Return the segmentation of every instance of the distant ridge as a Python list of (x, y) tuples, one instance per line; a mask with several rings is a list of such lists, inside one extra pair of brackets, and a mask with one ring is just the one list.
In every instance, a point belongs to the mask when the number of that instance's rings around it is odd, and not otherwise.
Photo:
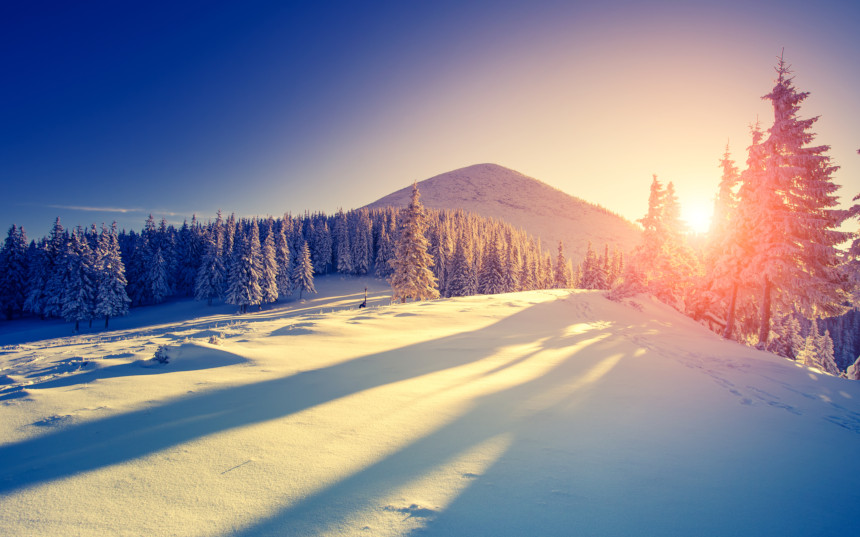
[[(484, 163), (458, 169), (418, 182), (422, 202), (429, 208), (454, 210), (462, 209), (482, 216), (501, 219), (542, 239), (542, 246), (554, 254), (559, 240), (564, 242), (566, 256), (576, 262), (584, 258), (589, 240), (596, 250), (602, 251), (604, 244), (615, 245), (628, 254), (640, 241), (641, 231), (635, 224), (601, 207), (565, 193), (538, 180), (496, 164)], [(366, 208), (401, 207), (407, 206), (411, 192), (411, 185), (369, 204)]]

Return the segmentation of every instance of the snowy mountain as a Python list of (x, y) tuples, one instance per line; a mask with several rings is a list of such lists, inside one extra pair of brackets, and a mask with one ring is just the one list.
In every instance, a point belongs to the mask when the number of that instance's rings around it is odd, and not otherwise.
[[(594, 249), (601, 253), (605, 244), (616, 245), (623, 251), (630, 252), (639, 243), (641, 232), (636, 225), (600, 207), (579, 199), (516, 171), (494, 164), (479, 164), (452, 171), (418, 182), (422, 202), (426, 207), (440, 209), (463, 209), (482, 216), (500, 219), (522, 228), (534, 236), (541, 238), (544, 249), (555, 253), (559, 239), (564, 242), (567, 257), (578, 263), (585, 255), (588, 241), (592, 241)], [(369, 204), (368, 209), (389, 206), (406, 207), (411, 193), (411, 185)]]
[[(756, 535), (760, 536), (853, 535), (860, 490), (851, 466), (860, 450), (860, 385), (724, 340), (667, 307), (644, 297), (614, 304), (595, 291), (540, 291), (389, 305), (390, 291), (378, 279), (327, 277), (316, 281), (321, 295), (235, 316), (235, 307), (215, 306), (203, 317), (182, 317), (183, 302), (134, 310), (113, 333), (49, 339), (67, 325), (21, 320), (16, 333), (2, 333), (0, 355), (0, 522), (4, 535), (381, 536)], [(161, 344), (170, 360), (164, 365), (150, 360)], [(368, 285), (369, 309), (355, 309)]]

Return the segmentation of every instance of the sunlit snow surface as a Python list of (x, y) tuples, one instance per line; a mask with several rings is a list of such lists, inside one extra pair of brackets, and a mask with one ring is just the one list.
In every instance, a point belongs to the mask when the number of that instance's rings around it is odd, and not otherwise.
[[(71, 329), (66, 323), (19, 322), (0, 334), (0, 505), (2, 535), (286, 535), (488, 535), (854, 535), (860, 485), (853, 464), (860, 450), (860, 383), (833, 378), (726, 341), (643, 296), (617, 305), (596, 292), (542, 291), (389, 306), (384, 282), (324, 277), (316, 282), (322, 296), (240, 316), (229, 307), (186, 302), (136, 310), (130, 318), (116, 320), (117, 331), (46, 340)], [(161, 343), (169, 345), (170, 362), (165, 366), (148, 361)], [(356, 310), (366, 284), (370, 287), (369, 309)], [(191, 319), (188, 311), (210, 316)]]

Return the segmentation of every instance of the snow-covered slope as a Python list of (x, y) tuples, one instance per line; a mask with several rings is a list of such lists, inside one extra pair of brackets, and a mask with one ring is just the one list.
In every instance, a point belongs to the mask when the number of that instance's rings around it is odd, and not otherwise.
[[(726, 342), (664, 306), (644, 298), (622, 304), (609, 302), (598, 292), (543, 291), (380, 306), (381, 296), (369, 310), (331, 310), (356, 303), (352, 290), (364, 286), (360, 279), (320, 279), (317, 286), (332, 296), (237, 317), (224, 325), (221, 315), (123, 331), (111, 337), (83, 336), (66, 340), (38, 340), (2, 348), (0, 360), (0, 488), (0, 526), (2, 535), (178, 535), (199, 536), (318, 535), (543, 536), (716, 535), (846, 535), (855, 533), (860, 491), (853, 465), (860, 450), (860, 384), (823, 375), (780, 358)], [(146, 361), (158, 344), (169, 344), (170, 362), (163, 366)], [(224, 334), (220, 342), (208, 343), (212, 333)]]
[[(426, 207), (440, 209), (462, 209), (487, 217), (497, 218), (524, 229), (534, 236), (541, 238), (545, 249), (555, 253), (559, 239), (564, 242), (567, 256), (577, 262), (585, 256), (588, 241), (592, 242), (595, 249), (601, 251), (605, 244), (616, 245), (624, 251), (630, 252), (639, 242), (641, 233), (638, 227), (623, 218), (513, 170), (494, 164), (479, 164), (449, 172), (418, 182), (421, 198)], [(390, 206), (400, 207), (408, 204), (412, 189), (411, 185), (367, 205), (371, 208)]]

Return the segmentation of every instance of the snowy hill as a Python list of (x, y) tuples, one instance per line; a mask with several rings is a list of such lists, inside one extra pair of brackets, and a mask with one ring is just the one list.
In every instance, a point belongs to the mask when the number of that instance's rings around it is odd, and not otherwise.
[[(559, 239), (564, 242), (567, 256), (577, 262), (585, 256), (588, 241), (592, 242), (595, 249), (601, 252), (604, 244), (615, 245), (629, 253), (639, 242), (641, 233), (638, 227), (623, 218), (520, 173), (495, 164), (479, 164), (449, 172), (418, 182), (421, 198), (426, 207), (440, 209), (463, 209), (479, 215), (503, 220), (542, 239), (543, 248), (555, 253)], [(367, 205), (371, 208), (391, 206), (399, 207), (407, 205), (411, 194), (411, 185)]]
[[(378, 281), (320, 277), (321, 296), (245, 315), (228, 315), (218, 309), (210, 316), (63, 339), (37, 339), (1, 348), (0, 365), (0, 524), (4, 535), (176, 535), (199, 536), (319, 535), (542, 536), (595, 535), (847, 535), (854, 532), (860, 489), (852, 467), (860, 448), (860, 383), (834, 378), (723, 340), (665, 306), (644, 297), (618, 305), (596, 292), (555, 290), (388, 305)], [(366, 282), (374, 299), (369, 309), (353, 309)], [(148, 361), (159, 344), (168, 344), (168, 364)], [(169, 318), (170, 305), (152, 308), (152, 318)]]

